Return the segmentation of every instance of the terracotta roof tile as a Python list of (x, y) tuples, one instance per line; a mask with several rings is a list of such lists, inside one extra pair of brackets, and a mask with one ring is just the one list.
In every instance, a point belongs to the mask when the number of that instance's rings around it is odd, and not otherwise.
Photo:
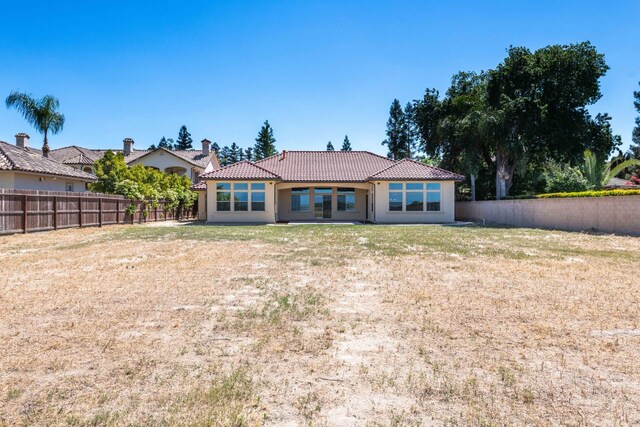
[(309, 182), (366, 182), (370, 175), (384, 168), (394, 164), (394, 161), (367, 151), (288, 151), (256, 162), (256, 164), (282, 177), (282, 181)]
[(384, 169), (371, 175), (371, 180), (448, 180), (461, 181), (465, 180), (464, 176), (413, 160), (407, 159), (403, 159)]
[(229, 180), (241, 180), (272, 179), (280, 180), (279, 176), (255, 163), (245, 160), (244, 160), (207, 173), (202, 174), (199, 178), (204, 179)]
[(202, 181), (199, 182), (191, 186), (191, 190), (199, 191), (206, 190), (206, 182)]
[(372, 180), (452, 180), (459, 181), (464, 180), (464, 176), (408, 159), (396, 161), (365, 151), (353, 151), (349, 152), (337, 151), (288, 151), (257, 162), (244, 161), (201, 175), (202, 179), (280, 179), (286, 182), (366, 182)]
[(96, 176), (77, 170), (70, 166), (61, 163), (52, 158), (48, 158), (43, 156), (40, 150), (29, 148), (22, 148), (0, 141), (0, 170), (8, 170), (30, 172), (51, 175), (68, 177), (80, 179), (86, 181), (96, 181)]

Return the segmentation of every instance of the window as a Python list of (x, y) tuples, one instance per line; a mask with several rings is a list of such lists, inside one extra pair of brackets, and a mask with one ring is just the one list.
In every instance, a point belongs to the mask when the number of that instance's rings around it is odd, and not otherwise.
[(265, 211), (265, 183), (251, 183), (251, 211)]
[(216, 183), (216, 189), (217, 211), (231, 211), (231, 183)]
[(403, 183), (389, 183), (389, 211), (403, 211), (403, 193), (402, 191), (403, 187)]
[(424, 185), (421, 183), (406, 183), (406, 202), (405, 211), (424, 211)]
[(73, 190), (73, 183), (65, 183), (65, 191), (70, 192), (74, 191)]
[(248, 183), (233, 183), (233, 189), (234, 211), (248, 211)]
[(337, 188), (337, 210), (339, 211), (354, 212), (356, 209), (356, 196), (354, 188)]
[(427, 183), (427, 211), (440, 211), (441, 207), (441, 183)]
[(309, 188), (292, 188), (291, 193), (291, 211), (296, 212), (305, 212), (310, 210), (310, 203)]

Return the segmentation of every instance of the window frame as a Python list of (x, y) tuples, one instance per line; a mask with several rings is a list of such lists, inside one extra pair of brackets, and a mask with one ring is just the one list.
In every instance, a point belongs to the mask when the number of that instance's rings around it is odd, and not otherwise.
[[(387, 208), (389, 213), (442, 213), (442, 182), (418, 181), (392, 181), (387, 183)], [(421, 209), (408, 209), (409, 195), (419, 193), (422, 200)], [(401, 206), (401, 209), (391, 209), (392, 194), (400, 195), (400, 200), (393, 201), (394, 204)], [(429, 209), (429, 203), (438, 203), (438, 210)], [(437, 202), (428, 202), (430, 196), (437, 195)], [(418, 185), (421, 189), (417, 189)]]
[[(310, 187), (292, 187), (290, 193), (290, 212), (311, 212), (311, 191)], [(300, 196), (306, 196), (307, 198), (306, 209), (294, 209), (294, 205), (293, 201), (294, 199), (293, 195)], [(299, 202), (297, 206), (302, 206)]]
[[(357, 212), (357, 193), (356, 188), (346, 187), (336, 187), (336, 208), (338, 212)], [(348, 204), (346, 199), (350, 196), (353, 196), (352, 208), (347, 208)], [(341, 196), (345, 198), (344, 204), (344, 208), (340, 210), (340, 200)]]
[[(266, 212), (266, 183), (262, 182), (238, 181), (220, 181), (215, 183), (216, 205), (216, 212)], [(255, 203), (262, 203), (262, 209), (254, 209), (254, 198), (254, 194), (262, 194), (262, 200)], [(219, 200), (219, 193), (228, 193), (229, 200)], [(227, 204), (230, 209), (218, 209), (221, 203)], [(237, 195), (246, 194), (246, 196), (239, 196), (246, 200), (237, 200)], [(242, 209), (240, 204), (245, 204), (247, 209)]]

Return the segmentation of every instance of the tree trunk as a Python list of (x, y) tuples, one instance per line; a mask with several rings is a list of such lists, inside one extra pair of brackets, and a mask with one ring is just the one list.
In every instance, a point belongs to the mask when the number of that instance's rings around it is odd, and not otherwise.
[(49, 155), (50, 148), (48, 144), (47, 130), (45, 128), (44, 135), (44, 142), (43, 146), (42, 151), (44, 157), (48, 157), (48, 153)]
[(471, 188), (471, 199), (472, 201), (476, 201), (476, 195), (475, 178), (475, 174), (471, 174), (470, 176)]
[(515, 163), (509, 159), (505, 152), (497, 151), (496, 156), (496, 200), (499, 200), (507, 196), (512, 185), (513, 175), (515, 168)]

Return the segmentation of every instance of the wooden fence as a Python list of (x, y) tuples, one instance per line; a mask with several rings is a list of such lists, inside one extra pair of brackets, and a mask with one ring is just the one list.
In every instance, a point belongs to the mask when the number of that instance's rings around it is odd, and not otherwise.
[[(55, 192), (47, 191), (0, 189), (0, 235), (5, 234), (22, 233), (70, 228), (77, 228), (118, 224), (130, 224), (169, 220), (188, 219), (195, 219), (197, 215), (197, 207), (183, 212), (177, 210), (168, 210), (164, 208), (164, 202), (160, 201), (157, 207), (146, 206), (145, 202), (128, 200), (122, 196), (94, 193)], [(135, 206), (132, 214), (128, 213), (131, 205)]]

